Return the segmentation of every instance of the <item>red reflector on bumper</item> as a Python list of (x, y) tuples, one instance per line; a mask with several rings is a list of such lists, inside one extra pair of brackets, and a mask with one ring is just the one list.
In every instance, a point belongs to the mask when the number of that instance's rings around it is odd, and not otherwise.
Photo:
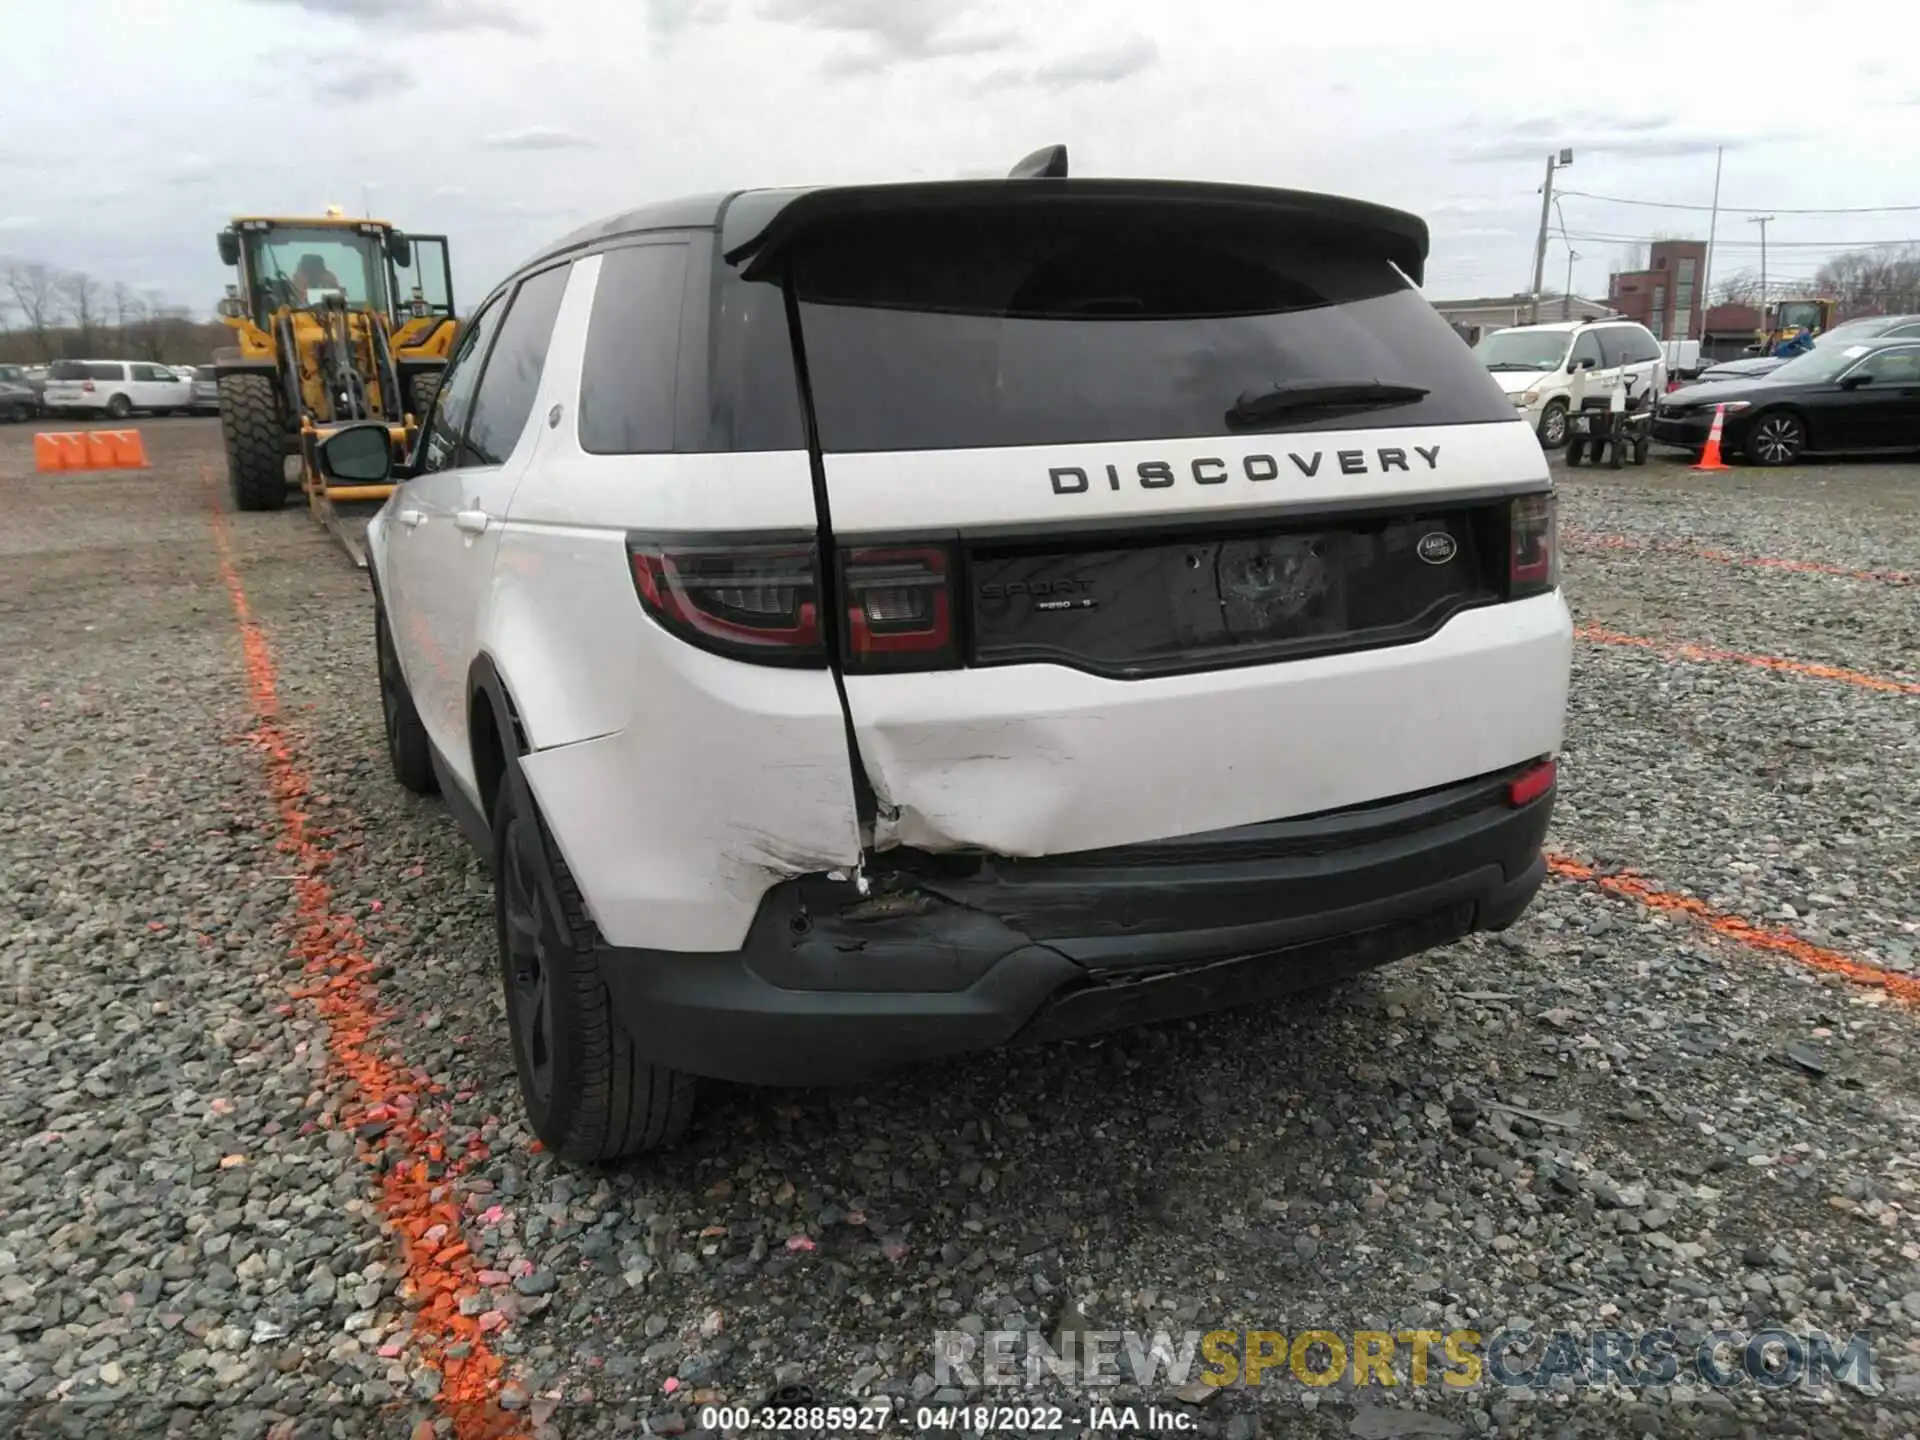
[(1557, 774), (1557, 761), (1549, 760), (1531, 768), (1510, 782), (1508, 788), (1508, 799), (1510, 806), (1517, 808), (1532, 803), (1553, 788)]

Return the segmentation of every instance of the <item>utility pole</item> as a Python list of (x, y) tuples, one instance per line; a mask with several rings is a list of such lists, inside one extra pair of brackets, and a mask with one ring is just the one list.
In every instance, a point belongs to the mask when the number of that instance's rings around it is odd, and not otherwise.
[(1574, 263), (1579, 257), (1569, 244), (1568, 249), (1568, 261), (1566, 286), (1563, 292), (1563, 320), (1572, 319), (1571, 308), (1572, 293), (1571, 289)]
[(1545, 178), (1542, 188), (1542, 204), (1536, 251), (1536, 258), (1531, 292), (1530, 323), (1539, 323), (1539, 301), (1544, 282), (1544, 267), (1549, 223), (1553, 198), (1553, 182), (1555, 169), (1570, 166), (1573, 160), (1573, 150), (1564, 147), (1557, 156), (1549, 154), (1546, 164)]
[(1763, 332), (1770, 336), (1772, 328), (1768, 322), (1767, 299), (1768, 293), (1766, 239), (1767, 235), (1767, 225), (1777, 217), (1769, 216), (1750, 217), (1750, 223), (1755, 223), (1760, 226), (1761, 243), (1760, 254), (1760, 306)]
[(1703, 358), (1707, 339), (1705, 317), (1712, 304), (1709, 286), (1712, 272), (1713, 250), (1717, 229), (1717, 216), (1724, 147), (1718, 147), (1716, 155), (1716, 169), (1708, 240), (1699, 294), (1703, 320), (1700, 338)]

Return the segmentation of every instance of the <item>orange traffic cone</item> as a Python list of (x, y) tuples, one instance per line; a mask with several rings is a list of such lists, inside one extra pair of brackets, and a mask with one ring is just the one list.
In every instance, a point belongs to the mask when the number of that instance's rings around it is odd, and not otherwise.
[(114, 444), (114, 463), (116, 468), (141, 469), (150, 468), (150, 463), (146, 454), (141, 434), (138, 430), (111, 432)]
[(93, 431), (84, 433), (83, 440), (86, 458), (85, 468), (91, 470), (102, 470), (115, 468), (115, 449), (112, 432)]
[(1700, 459), (1692, 468), (1697, 471), (1717, 471), (1729, 468), (1722, 461), (1721, 446), (1725, 408), (1723, 404), (1715, 406), (1715, 414), (1706, 444)]
[(33, 438), (36, 469), (41, 472), (65, 470), (65, 458), (56, 435), (50, 432), (37, 432)]

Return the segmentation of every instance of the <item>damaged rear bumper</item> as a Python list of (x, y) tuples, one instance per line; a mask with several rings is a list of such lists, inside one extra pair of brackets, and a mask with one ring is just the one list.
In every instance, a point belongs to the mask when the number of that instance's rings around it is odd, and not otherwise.
[(1546, 874), (1541, 852), (1554, 792), (1514, 808), (1506, 784), (1522, 767), (1442, 789), (1324, 815), (1254, 825), (1153, 844), (1031, 860), (888, 852), (863, 897), (851, 882), (822, 875), (794, 878), (767, 891), (742, 949), (722, 954), (603, 948), (600, 967), (621, 1021), (648, 1060), (699, 1075), (747, 1083), (804, 1084), (850, 1079), (906, 1062), (1024, 1042), (1065, 1038), (1268, 999), (1440, 946), (1474, 930), (1503, 929), (1522, 914)]

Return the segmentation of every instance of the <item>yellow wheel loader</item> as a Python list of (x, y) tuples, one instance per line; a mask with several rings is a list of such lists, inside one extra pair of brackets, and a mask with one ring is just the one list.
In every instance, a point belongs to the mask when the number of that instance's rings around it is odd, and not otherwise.
[(238, 342), (215, 355), (221, 422), (234, 504), (243, 511), (275, 510), (284, 507), (289, 491), (285, 460), (290, 454), (300, 460), (300, 485), (312, 512), (364, 567), (364, 555), (339, 506), (362, 508), (385, 501), (392, 486), (330, 486), (314, 462), (317, 443), (341, 425), (378, 419), (388, 422), (397, 454), (407, 451), (433, 397), (458, 329), (445, 236), (407, 236), (385, 221), (346, 218), (336, 207), (320, 218), (239, 217), (217, 236), (221, 260), (239, 272), (218, 310)]

